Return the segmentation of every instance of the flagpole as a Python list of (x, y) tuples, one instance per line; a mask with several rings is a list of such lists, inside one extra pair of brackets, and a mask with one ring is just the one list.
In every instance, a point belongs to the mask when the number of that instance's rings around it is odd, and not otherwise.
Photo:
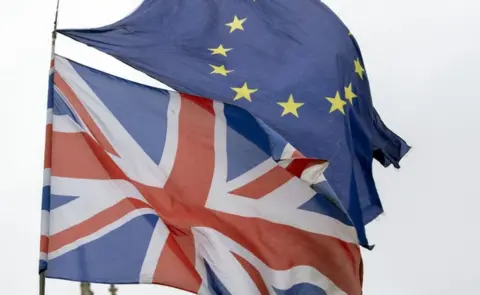
[[(57, 0), (55, 15), (52, 34), (51, 56), (51, 58), (52, 62), (53, 60), (55, 51), (55, 47), (57, 34), (56, 29), (57, 31), (58, 14), (59, 10), (59, 6), (60, 0)], [(45, 288), (46, 276), (46, 270), (43, 270), (43, 271), (39, 273), (39, 295), (45, 295), (45, 291), (46, 287)]]
[(41, 295), (45, 295), (45, 271), (42, 271), (40, 274), (39, 290), (39, 294)]
[(57, 31), (57, 24), (58, 20), (59, 6), (60, 0), (57, 0), (56, 10), (55, 14), (54, 25), (52, 33), (52, 47), (51, 51), (52, 59), (55, 52), (55, 47), (57, 34), (56, 29)]

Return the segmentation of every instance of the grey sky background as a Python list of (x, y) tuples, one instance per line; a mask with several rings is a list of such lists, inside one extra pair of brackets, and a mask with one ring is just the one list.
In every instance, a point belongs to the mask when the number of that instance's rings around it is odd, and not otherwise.
[[(375, 163), (374, 171), (386, 213), (367, 227), (369, 238), (377, 246), (372, 252), (364, 251), (366, 295), (433, 295), (480, 294), (480, 223), (478, 219), (480, 203), (480, 159), (480, 80), (480, 2), (473, 0), (410, 0), (396, 1), (374, 0), (328, 0), (328, 4), (347, 24), (360, 43), (371, 84), (375, 106), (388, 126), (407, 140), (414, 147), (404, 160), (401, 170), (385, 169)], [(1, 255), (0, 280), (3, 294), (36, 294), (39, 285), (37, 277), (46, 100), (52, 25), (56, 0), (17, 0), (0, 2), (0, 135), (0, 195), (1, 199), (0, 212)], [(59, 28), (95, 27), (116, 21), (135, 9), (142, 0), (60, 0)], [(161, 84), (111, 58), (66, 38), (58, 37), (57, 53), (110, 73), (139, 82), (157, 86)], [(119, 295), (152, 294), (179, 295), (186, 293), (158, 286), (119, 286)], [(47, 280), (47, 295), (79, 294), (78, 283)], [(95, 294), (107, 295), (107, 286), (94, 285)]]

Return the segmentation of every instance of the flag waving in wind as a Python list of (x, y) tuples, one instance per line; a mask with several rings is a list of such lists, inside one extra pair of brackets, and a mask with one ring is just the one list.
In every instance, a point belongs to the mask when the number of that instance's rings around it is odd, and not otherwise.
[(242, 107), (264, 122), (307, 156), (328, 159), (331, 165), (325, 175), (348, 211), (357, 229), (362, 245), (368, 245), (363, 226), (383, 211), (372, 174), (372, 162), (374, 157), (385, 166), (399, 166), (399, 162), (409, 148), (403, 140), (387, 128), (373, 106), (367, 75), (359, 47), (347, 28), (325, 4), (317, 0), (145, 0), (139, 8), (121, 21), (102, 28), (77, 30), (59, 30), (60, 33), (107, 53), (179, 91)]
[(362, 265), (356, 230), (347, 214), (337, 202), (323, 176), (326, 165), (325, 161), (306, 158), (272, 130), (241, 108), (197, 97), (152, 88), (121, 79), (56, 56), (50, 86), (45, 167), (45, 183), (43, 197), (40, 271), (46, 271), (47, 277), (101, 283), (150, 283), (167, 285), (201, 294), (223, 295), (236, 294), (301, 294), (362, 295)]

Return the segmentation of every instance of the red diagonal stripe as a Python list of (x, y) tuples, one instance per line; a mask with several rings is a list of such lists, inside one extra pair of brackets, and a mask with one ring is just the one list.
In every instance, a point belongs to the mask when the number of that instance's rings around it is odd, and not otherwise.
[(263, 175), (251, 182), (231, 192), (232, 194), (251, 198), (258, 199), (264, 196), (278, 188), (283, 185), (291, 179), (293, 175), (289, 173), (283, 168), (279, 166), (277, 166), (272, 169)]
[(257, 287), (260, 293), (260, 295), (269, 295), (268, 289), (259, 271), (252, 265), (246, 260), (240, 256), (234, 253), (232, 253), (234, 256), (239, 262), (247, 272)]
[(63, 79), (58, 73), (54, 73), (54, 83), (62, 93), (66, 97), (77, 113), (86, 125), (95, 138), (105, 150), (114, 155), (118, 156), (118, 155), (108, 140), (101, 131), (93, 119), (85, 108), (80, 100), (67, 83)]
[(131, 198), (125, 198), (116, 204), (102, 211), (90, 218), (63, 231), (51, 236), (50, 235), (49, 252), (55, 251), (66, 245), (67, 245), (92, 234), (116, 221), (129, 213), (141, 208), (151, 208), (148, 204), (137, 199)]

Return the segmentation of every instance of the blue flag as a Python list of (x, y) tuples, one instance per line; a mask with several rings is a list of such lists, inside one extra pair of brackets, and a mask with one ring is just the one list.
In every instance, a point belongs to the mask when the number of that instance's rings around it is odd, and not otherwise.
[(385, 126), (373, 106), (367, 75), (359, 47), (346, 26), (326, 5), (317, 0), (286, 0), (145, 0), (137, 10), (119, 22), (97, 29), (60, 30), (61, 33), (113, 56), (125, 63), (155, 78), (180, 92), (201, 96), (239, 106), (249, 111), (290, 142), (306, 156), (328, 159), (332, 166), (326, 176), (354, 222), (363, 245), (368, 245), (364, 225), (383, 212), (372, 174), (372, 161), (374, 157), (385, 166), (392, 164), (398, 168), (400, 160), (409, 149), (407, 144)]

